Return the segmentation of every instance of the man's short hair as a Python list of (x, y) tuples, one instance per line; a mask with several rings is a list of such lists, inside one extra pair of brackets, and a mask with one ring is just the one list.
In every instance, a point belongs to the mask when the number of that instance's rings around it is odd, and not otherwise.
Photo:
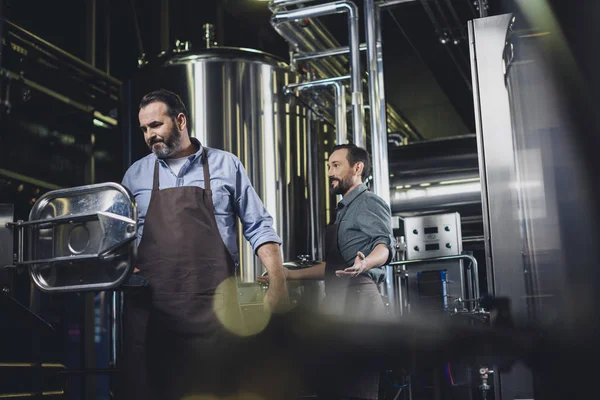
[(188, 125), (188, 132), (190, 125), (190, 119), (185, 105), (179, 95), (165, 89), (159, 89), (146, 94), (141, 101), (139, 107), (140, 110), (150, 104), (156, 102), (161, 102), (165, 104), (167, 108), (167, 115), (174, 121), (181, 112), (186, 118)]
[(369, 154), (366, 150), (353, 144), (341, 144), (333, 147), (332, 153), (338, 150), (343, 149), (347, 149), (347, 160), (352, 168), (357, 162), (362, 162), (364, 166), (362, 174), (362, 180), (364, 183), (369, 176), (371, 171), (371, 163)]

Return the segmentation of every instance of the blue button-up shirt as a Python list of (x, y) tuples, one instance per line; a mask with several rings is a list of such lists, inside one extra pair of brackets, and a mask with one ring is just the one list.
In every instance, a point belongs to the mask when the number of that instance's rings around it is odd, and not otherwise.
[[(255, 251), (263, 244), (268, 242), (283, 243), (273, 228), (273, 221), (253, 187), (241, 162), (235, 155), (221, 150), (211, 148), (208, 152), (208, 161), (215, 216), (220, 235), (237, 266), (239, 262), (239, 255), (236, 232), (236, 216), (240, 218), (243, 234)], [(157, 157), (152, 153), (132, 164), (125, 174), (121, 184), (132, 192), (138, 205), (138, 244), (142, 237), (145, 220), (152, 192), (154, 167)], [(204, 188), (204, 174), (201, 158), (203, 148), (196, 139), (192, 139), (200, 148), (195, 154), (190, 155), (176, 177), (164, 160), (159, 159), (159, 183), (160, 189), (185, 186), (196, 186)]]

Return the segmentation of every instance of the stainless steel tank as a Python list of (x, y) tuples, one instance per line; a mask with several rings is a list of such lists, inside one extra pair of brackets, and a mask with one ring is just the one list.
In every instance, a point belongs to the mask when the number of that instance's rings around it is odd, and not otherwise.
[[(306, 254), (314, 258), (319, 258), (319, 235), (321, 231), (325, 204), (319, 195), (326, 186), (324, 164), (317, 156), (317, 148), (323, 141), (319, 133), (319, 124), (309, 123), (307, 117), (308, 110), (292, 96), (287, 96), (282, 89), (286, 84), (299, 82), (299, 76), (292, 72), (284, 62), (272, 55), (251, 49), (215, 47), (196, 52), (170, 53), (144, 66), (126, 86), (125, 96), (128, 100), (129, 120), (126, 148), (130, 149), (126, 157), (127, 165), (149, 153), (141, 134), (137, 117), (138, 104), (143, 95), (160, 87), (178, 93), (187, 106), (190, 117), (191, 134), (207, 146), (232, 152), (241, 160), (256, 191), (274, 220), (275, 229), (284, 241), (282, 249), (284, 261), (293, 261)], [(248, 243), (244, 240), (238, 223), (241, 276), (243, 281), (253, 281), (264, 271)]]

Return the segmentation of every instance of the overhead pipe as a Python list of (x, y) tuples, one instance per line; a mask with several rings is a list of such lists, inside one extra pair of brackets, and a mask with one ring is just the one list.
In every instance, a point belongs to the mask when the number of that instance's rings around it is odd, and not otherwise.
[(407, 3), (413, 3), (419, 1), (417, 0), (389, 0), (385, 1), (383, 0), (376, 3), (376, 7), (380, 9)]
[(284, 92), (290, 92), (294, 89), (303, 90), (332, 86), (334, 88), (335, 98), (336, 142), (338, 144), (343, 144), (347, 143), (346, 105), (345, 97), (346, 95), (344, 85), (340, 82), (350, 78), (350, 76), (343, 76), (341, 77), (336, 77), (302, 83), (288, 85), (284, 88)]
[[(291, 69), (295, 70), (295, 60), (296, 55), (301, 57), (305, 54), (315, 54), (333, 49), (341, 52), (342, 48), (318, 19), (313, 19), (308, 26), (300, 26), (294, 23), (283, 24), (273, 28), (298, 51), (296, 53), (292, 52), (290, 59)], [(349, 61), (343, 53), (336, 57), (321, 57), (310, 60), (311, 66), (321, 77), (344, 75), (348, 73), (345, 63)], [(388, 124), (394, 132), (401, 132), (409, 137), (418, 141), (424, 138), (395, 108), (387, 105)], [(273, 2), (269, 5), (271, 10), (281, 9), (285, 6), (309, 2), (313, 0), (299, 2), (286, 0)], [(419, 1), (417, 0), (391, 0), (386, 2), (377, 2), (378, 7), (385, 7), (398, 4)], [(365, 48), (366, 44), (362, 44), (358, 47)], [(363, 79), (365, 85), (367, 80)]]
[[(334, 38), (321, 21), (317, 19), (310, 20), (310, 30), (314, 37), (310, 40), (318, 41), (321, 45), (320, 48), (324, 50), (340, 47), (339, 42)], [(345, 56), (326, 58), (322, 59), (330, 62), (336, 69), (340, 71), (337, 75), (346, 75), (350, 69), (347, 66), (350, 62), (349, 58)], [(366, 83), (366, 79), (362, 78), (363, 84)], [(360, 50), (360, 43), (359, 45), (359, 52)], [(305, 30), (308, 28), (302, 28)]]
[[(278, 31), (283, 38), (289, 41), (296, 38), (302, 47), (311, 51), (316, 50), (319, 43), (308, 41), (302, 31), (303, 28), (300, 27), (296, 24), (285, 24), (278, 27)], [(323, 58), (315, 61), (311, 65), (315, 72), (322, 77), (327, 77), (345, 75), (345, 71), (338, 67), (333, 62), (332, 64), (333, 59), (327, 59)], [(327, 93), (325, 97), (332, 102), (335, 102), (335, 99)], [(323, 111), (327, 113), (329, 107), (322, 106)], [(323, 116), (315, 111), (315, 115)], [(332, 126), (336, 123), (332, 120), (331, 124)], [(331, 115), (332, 119), (334, 119), (335, 115)]]
[(270, 11), (276, 11), (282, 7), (307, 3), (315, 1), (316, 0), (272, 0), (269, 4), (268, 8), (269, 6)]
[[(358, 10), (355, 4), (350, 1), (337, 1), (335, 2), (312, 6), (290, 11), (278, 11), (271, 17), (271, 23), (275, 29), (279, 32), (277, 28), (280, 24), (294, 20), (340, 13), (344, 12), (348, 13), (348, 27), (350, 43), (351, 81), (351, 91), (353, 119), (353, 141), (357, 146), (364, 147), (365, 143), (364, 118), (362, 87), (361, 77), (360, 60), (358, 21)], [(296, 46), (296, 50), (298, 49), (296, 41), (292, 41)]]
[[(312, 42), (305, 37), (307, 33), (306, 28), (302, 28), (296, 24), (282, 24), (284, 25), (273, 26), (277, 33), (285, 39), (294, 49), (305, 48), (312, 52), (316, 52), (319, 47), (314, 37)], [(345, 74), (340, 64), (338, 67), (335, 59), (320, 59), (319, 61), (313, 64), (313, 66), (321, 76), (337, 76)], [(295, 71), (294, 59), (291, 56), (290, 63), (290, 67)]]
[[(350, 50), (349, 46), (342, 46), (344, 47), (339, 47), (322, 51), (311, 52), (295, 53), (293, 54), (293, 58), (294, 62), (299, 61), (313, 59), (323, 58), (333, 56), (343, 55), (348, 54)], [(367, 50), (367, 44), (359, 44), (359, 50), (363, 51)]]

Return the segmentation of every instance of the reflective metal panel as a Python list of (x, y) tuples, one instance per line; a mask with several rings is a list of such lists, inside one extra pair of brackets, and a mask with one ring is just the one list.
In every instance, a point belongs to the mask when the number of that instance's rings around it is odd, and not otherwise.
[(491, 281), (489, 286), (496, 296), (506, 296), (512, 298), (512, 311), (515, 317), (522, 320), (527, 318), (523, 273), (522, 244), (519, 220), (518, 194), (514, 183), (516, 179), (514, 146), (510, 129), (511, 119), (509, 102), (504, 82), (504, 73), (502, 59), (508, 28), (513, 15), (504, 15), (474, 20), (469, 24), (476, 113), (479, 156), (480, 162), (485, 236), (487, 241), (486, 252), (488, 260), (488, 277)]
[[(504, 66), (502, 60), (509, 27), (513, 17), (508, 14), (469, 21), (469, 34), (479, 160), (481, 175), (483, 214), (488, 287), (494, 296), (510, 298), (511, 314), (517, 323), (528, 323), (528, 299), (526, 287), (526, 266), (523, 260), (524, 243), (521, 230), (521, 213), (519, 206), (517, 186), (517, 172), (515, 166), (515, 144), (512, 136), (510, 106), (504, 79)], [(518, 364), (508, 372), (495, 375), (496, 399), (533, 398), (533, 387), (531, 371)]]
[(120, 285), (128, 273), (136, 255), (137, 241), (134, 240), (137, 226), (137, 208), (130, 193), (122, 186), (112, 183), (105, 183), (48, 192), (37, 201), (30, 213), (30, 220), (18, 228), (27, 230), (27, 250), (19, 264), (30, 266), (30, 275), (37, 286), (44, 291), (78, 291), (110, 289)]
[[(130, 131), (132, 146), (130, 163), (142, 157), (149, 152), (138, 129), (137, 113), (139, 101), (144, 94), (161, 87), (178, 93), (187, 106), (191, 121), (191, 135), (198, 138), (204, 145), (232, 152), (241, 160), (256, 191), (274, 220), (275, 229), (283, 240), (282, 248), (284, 260), (296, 260), (299, 255), (307, 254), (316, 257), (314, 238), (323, 225), (315, 214), (326, 208), (324, 202), (314, 205), (314, 191), (325, 191), (324, 175), (315, 176), (315, 170), (321, 170), (316, 152), (318, 144), (325, 139), (319, 136), (318, 123), (310, 130), (307, 121), (307, 109), (283, 92), (283, 86), (300, 81), (298, 76), (288, 70), (287, 65), (273, 56), (255, 50), (219, 47), (204, 50), (200, 53), (175, 55), (159, 64), (148, 64), (129, 85), (131, 114)], [(243, 281), (250, 282), (263, 272), (263, 268), (249, 244), (239, 235), (241, 276)], [(311, 174), (317, 179), (314, 185), (308, 181)]]

